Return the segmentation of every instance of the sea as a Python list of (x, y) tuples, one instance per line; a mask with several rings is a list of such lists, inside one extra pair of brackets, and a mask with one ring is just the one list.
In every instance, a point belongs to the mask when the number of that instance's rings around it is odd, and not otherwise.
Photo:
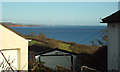
[[(46, 26), (42, 27), (10, 27), (14, 30), (19, 33), (23, 35), (28, 35), (32, 33), (36, 34), (37, 35), (42, 34), (40, 33), (46, 34), (44, 35), (48, 38), (57, 39), (55, 40), (60, 40), (68, 42), (75, 42), (79, 44), (85, 44), (89, 45), (91, 41), (94, 41), (97, 37), (97, 39), (100, 38), (101, 32), (102, 31), (103, 31), (108, 27), (104, 26)], [(45, 62), (45, 65), (50, 68), (55, 69), (56, 69), (56, 65), (60, 65), (66, 68), (71, 69), (71, 57), (69, 56), (41, 56), (41, 61)], [(77, 57), (73, 56), (74, 57), (73, 61), (73, 65), (75, 65), (75, 58)], [(38, 59), (40, 58), (36, 57), (36, 61), (38, 61)]]
[(100, 36), (101, 32), (105, 30), (107, 27), (105, 26), (45, 26), (43, 27), (11, 27), (12, 29), (19, 33), (23, 35), (28, 35), (32, 33), (35, 33), (33, 34), (38, 35), (42, 33), (48, 38), (57, 39), (55, 40), (60, 40), (68, 42), (75, 42), (79, 44), (87, 44), (89, 45), (91, 41), (95, 41), (96, 38), (100, 38)]

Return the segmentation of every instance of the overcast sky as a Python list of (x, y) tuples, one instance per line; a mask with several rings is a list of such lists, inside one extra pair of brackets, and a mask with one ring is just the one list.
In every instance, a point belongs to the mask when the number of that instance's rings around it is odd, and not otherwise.
[(2, 5), (2, 20), (4, 21), (8, 21), (16, 23), (25, 24), (37, 24), (54, 25), (90, 25), (105, 25), (98, 22), (100, 22), (100, 18), (103, 18), (117, 11), (118, 9), (118, 3), (116, 2), (3, 2)]

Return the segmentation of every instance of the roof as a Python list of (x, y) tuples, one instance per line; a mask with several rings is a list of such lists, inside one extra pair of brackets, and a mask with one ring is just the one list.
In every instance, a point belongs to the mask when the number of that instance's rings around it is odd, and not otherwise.
[(49, 49), (35, 54), (35, 56), (47, 53), (58, 50), (59, 51), (71, 54), (72, 55), (78, 55), (75, 53), (64, 50), (56, 48), (52, 48), (54, 49)]
[(120, 10), (118, 10), (118, 11), (112, 14), (111, 15), (104, 18), (103, 18), (101, 23), (113, 23), (120, 22)]
[(5, 25), (6, 24), (0, 23), (0, 25), (1, 25), (11, 31), (23, 38), (26, 39), (24, 36), (12, 29)]

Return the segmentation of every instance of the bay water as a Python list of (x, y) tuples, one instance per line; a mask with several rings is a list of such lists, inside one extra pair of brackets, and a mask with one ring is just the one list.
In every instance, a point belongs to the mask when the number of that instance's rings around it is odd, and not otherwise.
[(42, 33), (45, 34), (46, 37), (48, 38), (52, 38), (58, 40), (60, 40), (68, 42), (75, 42), (79, 44), (91, 44), (89, 43), (97, 38), (99, 38), (99, 37), (101, 30), (103, 30), (108, 27), (104, 26), (45, 26), (43, 27), (11, 27), (12, 29), (19, 33), (23, 35), (28, 35), (32, 33), (36, 34), (37, 35)]

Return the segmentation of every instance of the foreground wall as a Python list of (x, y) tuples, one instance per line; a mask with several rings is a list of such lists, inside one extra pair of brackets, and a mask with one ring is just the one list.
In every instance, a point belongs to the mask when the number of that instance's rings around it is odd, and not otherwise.
[(120, 70), (120, 24), (118, 23), (109, 23), (108, 26), (108, 42), (109, 40), (108, 45), (108, 69), (109, 71), (114, 70)]
[(14, 32), (10, 30), (2, 25), (0, 25), (0, 50), (2, 50), (2, 52), (6, 55), (4, 56), (8, 57), (10, 53), (11, 57), (10, 55), (11, 59), (15, 58), (15, 64), (12, 64), (16, 67), (17, 64), (17, 68), (15, 69), (20, 70), (28, 70), (28, 41), (25, 40), (27, 39), (25, 39)]

